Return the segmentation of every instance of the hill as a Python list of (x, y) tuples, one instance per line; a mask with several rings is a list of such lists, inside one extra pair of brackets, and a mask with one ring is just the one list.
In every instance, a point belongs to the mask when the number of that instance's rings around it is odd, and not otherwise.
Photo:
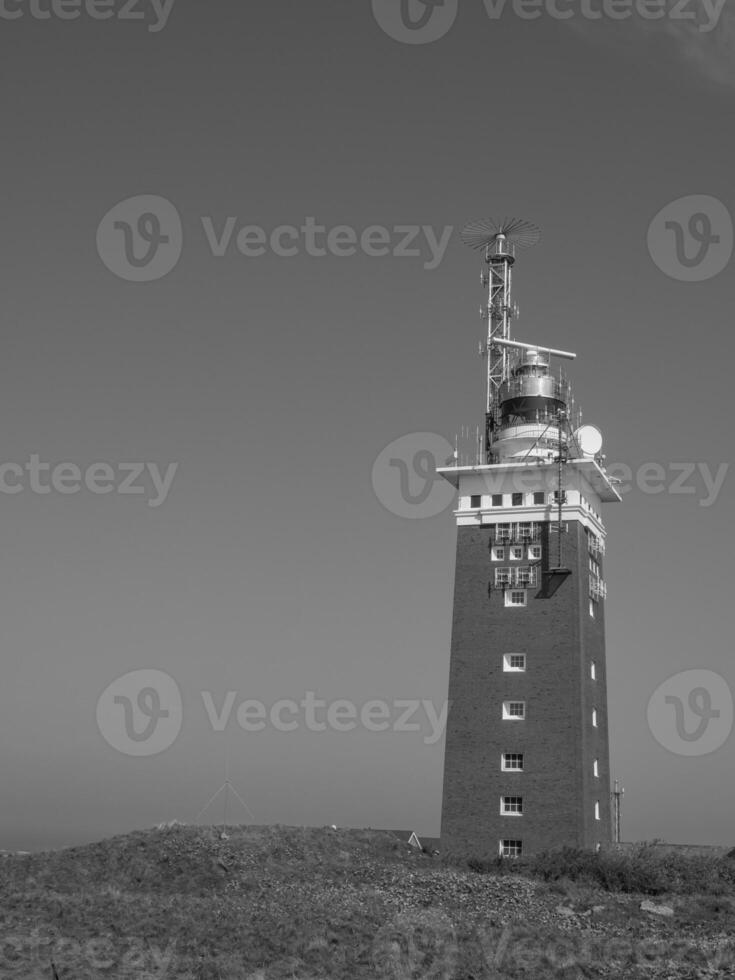
[(274, 980), (448, 980), (576, 978), (699, 978), (735, 975), (735, 862), (725, 857), (655, 855), (645, 846), (632, 854), (585, 855), (573, 851), (523, 862), (432, 857), (410, 848), (386, 832), (276, 827), (229, 827), (224, 840), (216, 829), (176, 825), (55, 852), (0, 856), (0, 976), (5, 980), (52, 980), (51, 961), (62, 980)]

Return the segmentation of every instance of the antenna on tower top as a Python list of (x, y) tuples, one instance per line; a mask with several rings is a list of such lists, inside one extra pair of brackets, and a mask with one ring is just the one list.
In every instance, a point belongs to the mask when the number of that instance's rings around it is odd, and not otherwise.
[(488, 269), (488, 275), (483, 277), (483, 285), (488, 285), (488, 304), (481, 312), (488, 322), (486, 351), (488, 356), (487, 376), (486, 427), (485, 447), (488, 463), (491, 457), (492, 434), (499, 421), (499, 402), (498, 395), (500, 387), (508, 378), (510, 358), (509, 350), (496, 342), (510, 340), (510, 327), (512, 318), (517, 315), (517, 308), (512, 303), (512, 267), (515, 261), (516, 250), (532, 247), (537, 244), (541, 236), (540, 228), (530, 222), (520, 219), (506, 217), (499, 221), (492, 218), (485, 218), (470, 222), (464, 228), (461, 236), (464, 244), (476, 250), (483, 249)]

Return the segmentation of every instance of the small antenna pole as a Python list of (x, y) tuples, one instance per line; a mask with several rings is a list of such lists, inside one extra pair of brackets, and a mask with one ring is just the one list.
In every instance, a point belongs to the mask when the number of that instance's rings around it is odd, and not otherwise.
[(223, 835), (225, 832), (224, 828), (227, 826), (227, 802), (230, 791), (235, 798), (247, 812), (251, 820), (255, 821), (255, 816), (248, 805), (234, 787), (229, 777), (229, 766), (227, 748), (225, 744), (225, 778), (223, 783), (210, 798), (202, 809), (195, 818), (195, 823), (198, 823), (201, 818), (220, 795), (224, 796), (223, 807)]
[(615, 843), (621, 843), (621, 830), (620, 826), (621, 810), (621, 799), (624, 793), (624, 788), (620, 787), (618, 779), (614, 781), (613, 800), (613, 838)]

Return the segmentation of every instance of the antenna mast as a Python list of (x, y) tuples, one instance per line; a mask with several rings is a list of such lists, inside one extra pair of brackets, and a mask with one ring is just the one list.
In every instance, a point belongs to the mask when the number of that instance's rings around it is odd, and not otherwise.
[(487, 339), (485, 345), (481, 345), (481, 353), (487, 357), (486, 423), (485, 449), (487, 462), (491, 462), (492, 435), (500, 420), (499, 389), (509, 376), (509, 353), (507, 348), (496, 341), (510, 341), (511, 319), (518, 313), (512, 302), (512, 271), (516, 250), (533, 246), (540, 240), (540, 231), (537, 226), (521, 219), (505, 218), (500, 222), (487, 218), (467, 224), (462, 233), (463, 242), (474, 249), (484, 251), (488, 272), (481, 275), (481, 281), (488, 289), (488, 303), (481, 310), (481, 314), (487, 321)]

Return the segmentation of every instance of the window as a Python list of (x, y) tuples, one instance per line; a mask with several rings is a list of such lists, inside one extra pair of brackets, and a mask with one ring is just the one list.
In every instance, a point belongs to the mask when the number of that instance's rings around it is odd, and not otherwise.
[(561, 495), (561, 502), (562, 504), (566, 503), (567, 496), (566, 491), (560, 491), (556, 490), (558, 491), (554, 491), (554, 503), (558, 504), (560, 500), (560, 493)]
[(538, 545), (534, 545), (529, 547), (528, 551), (528, 555), (529, 559), (537, 560), (541, 559), (542, 555), (542, 547)]
[(505, 560), (506, 553), (504, 547), (494, 547), (492, 550), (492, 560), (496, 561), (500, 561)]
[(527, 543), (533, 540), (537, 534), (538, 528), (537, 524), (529, 522), (523, 522), (518, 524), (518, 536), (520, 540)]
[(522, 841), (515, 839), (501, 839), (500, 844), (499, 852), (502, 857), (509, 857), (507, 858), (520, 857), (522, 854)]
[(511, 590), (506, 592), (505, 597), (505, 605), (508, 607), (525, 607), (527, 604), (527, 594), (526, 590)]
[(503, 670), (506, 672), (525, 672), (526, 668), (526, 654), (505, 654), (503, 658)]
[(600, 805), (599, 801), (595, 801), (595, 820), (599, 820), (601, 819), (600, 814)]
[(525, 719), (525, 701), (507, 701), (503, 703), (503, 720), (521, 720)]
[(471, 508), (480, 508), (482, 503), (482, 499), (481, 495), (471, 495), (470, 500), (470, 504)]
[(593, 762), (593, 776), (597, 778), (599, 778), (599, 766), (598, 761), (596, 758)]
[(511, 539), (511, 525), (508, 523), (502, 523), (497, 525), (496, 534), (496, 540), (498, 543), (509, 542)]
[(534, 492), (533, 497), (533, 501), (535, 505), (544, 505), (546, 501), (546, 496), (545, 492)]
[(511, 573), (509, 568), (495, 568), (495, 586), (499, 587), (510, 584), (510, 579)]
[(595, 607), (594, 600), (590, 599), (589, 602), (589, 615), (593, 618), (595, 618)]
[(524, 753), (503, 753), (501, 759), (501, 767), (502, 771), (523, 771), (524, 767)]
[(513, 560), (522, 560), (524, 556), (523, 549), (524, 548), (515, 546), (510, 549), (511, 553), (510, 557)]
[(523, 506), (523, 493), (517, 492), (512, 494), (512, 506), (514, 507)]
[(596, 709), (592, 709), (592, 723), (593, 727), (597, 727), (598, 723), (597, 718), (597, 713)]
[(491, 499), (493, 507), (503, 507), (503, 494), (493, 494)]
[(501, 799), (501, 804), (500, 813), (504, 815), (523, 815), (523, 798), (519, 796), (503, 796)]
[(595, 661), (591, 661), (590, 668), (590, 675), (592, 680), (596, 680), (596, 665)]

